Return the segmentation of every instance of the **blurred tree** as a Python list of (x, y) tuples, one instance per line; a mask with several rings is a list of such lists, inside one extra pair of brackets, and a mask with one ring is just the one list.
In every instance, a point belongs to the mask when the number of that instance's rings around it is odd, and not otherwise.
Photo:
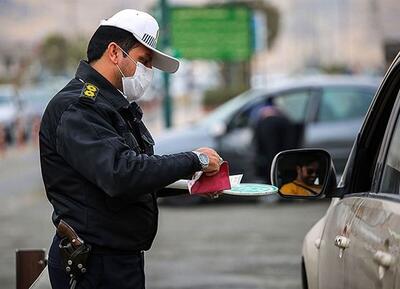
[(72, 69), (76, 68), (79, 60), (85, 58), (86, 52), (86, 47), (87, 43), (84, 37), (78, 37), (74, 39), (66, 39), (63, 35), (57, 34), (51, 34), (44, 39), (40, 48), (39, 53), (39, 58), (41, 63), (44, 68), (48, 70), (51, 74), (58, 75), (65, 74)]
[(227, 87), (220, 87), (216, 89), (212, 89), (205, 91), (203, 101), (203, 105), (206, 110), (211, 110), (222, 104), (232, 98), (242, 93), (248, 89), (248, 87), (244, 86), (232, 86), (234, 85)]
[(69, 45), (67, 47), (67, 56), (68, 54), (67, 62), (67, 66), (71, 69), (75, 69), (81, 59), (86, 59), (86, 55), (87, 43), (88, 40), (84, 37), (82, 36), (78, 36), (78, 37), (70, 41), (69, 40)]
[(268, 50), (272, 48), (279, 33), (280, 25), (280, 15), (278, 10), (274, 5), (270, 4), (263, 0), (251, 0), (249, 1), (240, 0), (231, 2), (240, 5), (245, 5), (249, 7), (253, 10), (258, 11), (264, 13), (267, 23), (267, 42)]
[(57, 34), (52, 34), (45, 38), (42, 44), (40, 49), (39, 56), (41, 62), (44, 67), (48, 69), (51, 73), (56, 74), (62, 74), (66, 73), (67, 69), (67, 52), (68, 50), (67, 45), (67, 41), (63, 35)]
[(330, 74), (351, 74), (352, 72), (348, 65), (344, 64), (340, 64), (336, 63), (337, 64), (333, 64), (322, 66), (320, 68), (323, 73)]

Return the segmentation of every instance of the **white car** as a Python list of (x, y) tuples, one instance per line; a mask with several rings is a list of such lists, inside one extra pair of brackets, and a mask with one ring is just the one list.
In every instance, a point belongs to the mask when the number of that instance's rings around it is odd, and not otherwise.
[(318, 149), (306, 149), (281, 152), (275, 158), (271, 173), (272, 182), (279, 187), (281, 196), (287, 198), (315, 199), (320, 198), (333, 198), (324, 217), (319, 220), (307, 234), (304, 240), (302, 253), (303, 288), (315, 289), (372, 288), (400, 288), (400, 92), (400, 53), (389, 69), (376, 94), (351, 152), (340, 183), (336, 186), (336, 175), (330, 155), (325, 151)]
[(13, 132), (13, 128), (17, 119), (18, 115), (18, 108), (15, 101), (15, 93), (14, 89), (10, 86), (0, 86), (0, 125), (5, 130), (7, 141), (11, 141)]

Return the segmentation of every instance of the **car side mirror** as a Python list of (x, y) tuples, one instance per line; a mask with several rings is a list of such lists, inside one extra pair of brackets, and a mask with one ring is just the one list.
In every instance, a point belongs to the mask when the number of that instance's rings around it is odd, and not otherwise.
[(218, 137), (216, 138), (223, 136), (227, 131), (227, 125), (225, 123), (221, 122), (217, 122), (211, 126), (210, 132), (213, 137)]
[(281, 152), (274, 157), (271, 169), (271, 176), (272, 184), (279, 188), (279, 195), (285, 198), (302, 198), (300, 199), (328, 197), (331, 196), (337, 185), (336, 180), (336, 176), (335, 169), (330, 154), (324, 150), (320, 149), (295, 149)]

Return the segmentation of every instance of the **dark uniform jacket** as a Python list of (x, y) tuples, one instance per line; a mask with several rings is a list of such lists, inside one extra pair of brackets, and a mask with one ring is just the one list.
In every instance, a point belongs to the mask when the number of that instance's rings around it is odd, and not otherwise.
[(130, 104), (117, 89), (87, 63), (83, 61), (79, 65), (76, 75), (49, 103), (44, 113), (40, 130), (40, 154), (42, 174), (48, 199), (54, 207), (53, 221), (56, 226), (61, 218), (69, 223), (86, 242), (100, 248), (125, 251), (149, 250), (156, 233), (158, 214), (156, 199), (156, 192), (176, 180), (187, 177), (201, 168), (197, 156), (191, 152), (162, 156), (153, 155), (153, 139), (141, 120), (142, 112), (136, 103)]

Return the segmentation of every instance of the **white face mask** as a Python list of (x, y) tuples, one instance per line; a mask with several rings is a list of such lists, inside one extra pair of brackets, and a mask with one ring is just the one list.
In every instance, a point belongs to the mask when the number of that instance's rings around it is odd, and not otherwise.
[(122, 75), (123, 92), (129, 102), (136, 101), (142, 97), (144, 93), (150, 85), (153, 77), (153, 69), (147, 67), (141, 63), (131, 58), (125, 51), (120, 48), (128, 57), (131, 61), (135, 63), (136, 67), (136, 71), (135, 71), (134, 75), (129, 77), (125, 76), (118, 65), (117, 66), (119, 70)]

